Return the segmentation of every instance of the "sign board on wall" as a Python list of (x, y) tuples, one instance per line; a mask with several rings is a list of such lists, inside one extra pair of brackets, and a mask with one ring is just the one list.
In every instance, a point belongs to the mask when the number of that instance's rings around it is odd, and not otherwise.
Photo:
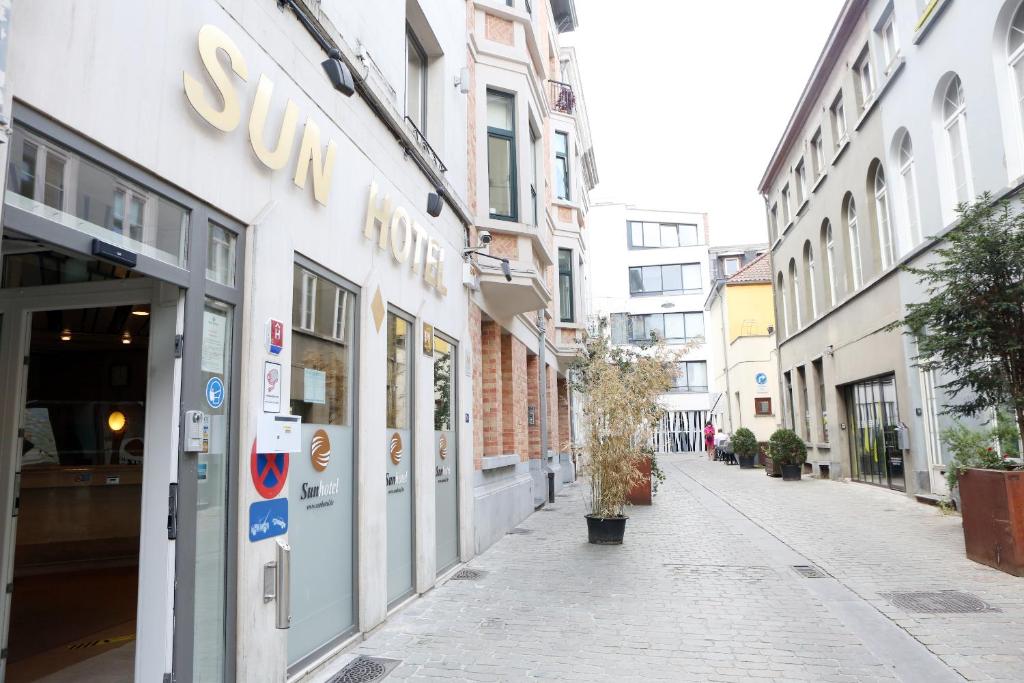
[(288, 498), (258, 501), (251, 504), (249, 508), (249, 541), (253, 542), (285, 534), (288, 530)]
[(280, 413), (281, 407), (282, 388), (281, 371), (281, 364), (270, 361), (265, 361), (264, 365), (263, 382), (263, 411), (266, 413)]

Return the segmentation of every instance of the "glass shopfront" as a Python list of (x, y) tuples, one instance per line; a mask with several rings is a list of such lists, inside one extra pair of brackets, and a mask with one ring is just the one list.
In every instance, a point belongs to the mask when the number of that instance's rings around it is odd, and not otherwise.
[(854, 480), (905, 491), (905, 481), (903, 453), (898, 446), (899, 419), (894, 374), (847, 386), (846, 391), (851, 459), (851, 473)]
[(389, 606), (414, 593), (413, 480), (413, 455), (412, 436), (413, 412), (411, 399), (413, 395), (412, 356), (413, 323), (392, 310), (388, 312), (387, 321), (386, 444), (385, 442), (387, 507), (387, 597)]
[(435, 523), (436, 537), (436, 566), (439, 574), (458, 562), (458, 498), (457, 493), (458, 471), (458, 446), (456, 429), (457, 421), (456, 417), (457, 409), (455, 385), (457, 376), (455, 365), (457, 356), (456, 345), (435, 332), (433, 350), (434, 372)]
[[(293, 667), (316, 656), (355, 629), (355, 532), (354, 364), (355, 352), (354, 325), (355, 291), (309, 262), (294, 266), (290, 406), (291, 414), (302, 417), (303, 453), (292, 460), (289, 478), (289, 492), (291, 521), (289, 539), (292, 549), (291, 597), (292, 619), (288, 637), (288, 661)], [(280, 372), (278, 364), (267, 362), (265, 372)]]

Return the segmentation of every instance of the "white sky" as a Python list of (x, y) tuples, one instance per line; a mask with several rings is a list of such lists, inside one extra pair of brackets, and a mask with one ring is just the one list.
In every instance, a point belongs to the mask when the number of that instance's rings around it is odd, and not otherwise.
[(580, 29), (562, 36), (563, 43), (577, 47), (600, 182), (591, 196), (592, 201), (615, 201), (651, 208), (709, 212), (712, 245), (767, 241), (764, 206), (756, 188), (842, 5), (842, 0), (669, 0), (575, 0)]

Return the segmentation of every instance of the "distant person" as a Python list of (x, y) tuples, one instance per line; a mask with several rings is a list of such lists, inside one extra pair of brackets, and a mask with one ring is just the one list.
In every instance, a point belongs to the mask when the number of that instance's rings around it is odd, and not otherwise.
[(707, 421), (704, 430), (704, 436), (705, 446), (709, 460), (713, 460), (714, 458), (716, 444), (715, 443), (715, 429), (711, 421)]
[(729, 436), (725, 434), (722, 428), (719, 428), (715, 437), (715, 448), (723, 448), (725, 443), (729, 440)]

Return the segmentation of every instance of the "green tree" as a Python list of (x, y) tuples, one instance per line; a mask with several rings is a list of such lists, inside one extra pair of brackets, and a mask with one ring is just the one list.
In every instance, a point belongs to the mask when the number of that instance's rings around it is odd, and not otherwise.
[(1015, 201), (1005, 200), (994, 202), (987, 192), (974, 203), (958, 206), (959, 224), (945, 236), (935, 251), (938, 261), (922, 268), (905, 268), (925, 285), (928, 297), (926, 301), (909, 305), (906, 317), (894, 324), (894, 328), (903, 327), (918, 340), (917, 366), (924, 371), (935, 370), (950, 378), (942, 387), (955, 399), (955, 403), (944, 406), (944, 412), (964, 416), (974, 416), (989, 408), (1004, 406), (1012, 408), (1018, 427), (1024, 427), (1024, 213), (1015, 209)]

